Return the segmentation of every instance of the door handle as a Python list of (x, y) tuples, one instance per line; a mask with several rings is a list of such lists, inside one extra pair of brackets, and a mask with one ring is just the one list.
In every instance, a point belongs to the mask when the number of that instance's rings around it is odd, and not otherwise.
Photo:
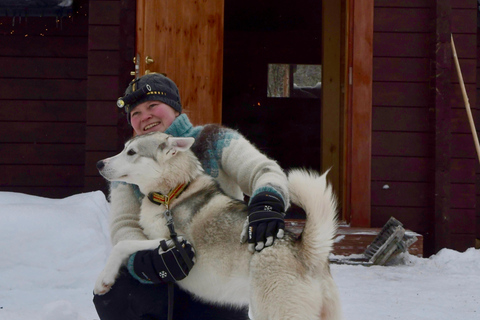
[(154, 63), (154, 59), (148, 56), (147, 57), (146, 55), (145, 60), (146, 65), (148, 65)]

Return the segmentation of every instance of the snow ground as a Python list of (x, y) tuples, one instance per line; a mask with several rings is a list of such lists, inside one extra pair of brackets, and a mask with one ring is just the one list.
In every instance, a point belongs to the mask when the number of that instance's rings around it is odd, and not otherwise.
[[(108, 213), (109, 205), (101, 191), (73, 195), (64, 199), (51, 199), (10, 192), (0, 192), (0, 320), (98, 320), (92, 301), (92, 290), (97, 275), (102, 269), (111, 248), (108, 233)], [(463, 253), (446, 249), (427, 259), (404, 255), (392, 266), (375, 266), (369, 267), (345, 265), (332, 265), (332, 272), (340, 291), (345, 319), (368, 320), (401, 319), (441, 319), (458, 320), (480, 319), (480, 250), (472, 248)]]

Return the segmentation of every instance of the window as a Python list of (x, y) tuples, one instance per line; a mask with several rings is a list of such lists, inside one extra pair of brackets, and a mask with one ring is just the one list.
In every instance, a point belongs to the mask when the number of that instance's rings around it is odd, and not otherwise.
[(322, 66), (318, 65), (292, 64), (268, 64), (268, 76), (267, 97), (276, 98), (304, 98), (317, 99), (321, 98), (321, 88)]

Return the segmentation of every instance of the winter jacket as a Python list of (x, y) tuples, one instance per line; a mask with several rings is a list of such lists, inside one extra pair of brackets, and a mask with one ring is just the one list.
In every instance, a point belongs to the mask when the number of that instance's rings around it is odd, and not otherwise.
[[(237, 131), (215, 124), (193, 127), (186, 114), (181, 114), (174, 121), (165, 133), (178, 137), (195, 137), (195, 142), (191, 149), (198, 158), (205, 172), (215, 178), (225, 193), (237, 199), (243, 200), (243, 194), (253, 196), (262, 191), (268, 191), (276, 193), (285, 203), (285, 208), (288, 207), (289, 200), (286, 175), (275, 161), (268, 158), (257, 149)], [(121, 183), (112, 183), (110, 190), (110, 200), (111, 204), (110, 217), (110, 224), (111, 240), (113, 245), (122, 240), (142, 240), (146, 239), (139, 224), (140, 203), (144, 196), (136, 185)]]

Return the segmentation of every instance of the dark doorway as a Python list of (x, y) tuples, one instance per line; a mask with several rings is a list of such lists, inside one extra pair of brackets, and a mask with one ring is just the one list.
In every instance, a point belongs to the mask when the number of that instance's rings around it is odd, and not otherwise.
[[(277, 160), (283, 168), (302, 167), (321, 170), (321, 74), (322, 52), (322, 2), (309, 0), (299, 2), (281, 1), (225, 0), (225, 26), (222, 123), (230, 127), (236, 128), (266, 154)], [(314, 74), (309, 81), (305, 82), (299, 78), (308, 78), (308, 73)], [(272, 89), (277, 74), (277, 89)]]

